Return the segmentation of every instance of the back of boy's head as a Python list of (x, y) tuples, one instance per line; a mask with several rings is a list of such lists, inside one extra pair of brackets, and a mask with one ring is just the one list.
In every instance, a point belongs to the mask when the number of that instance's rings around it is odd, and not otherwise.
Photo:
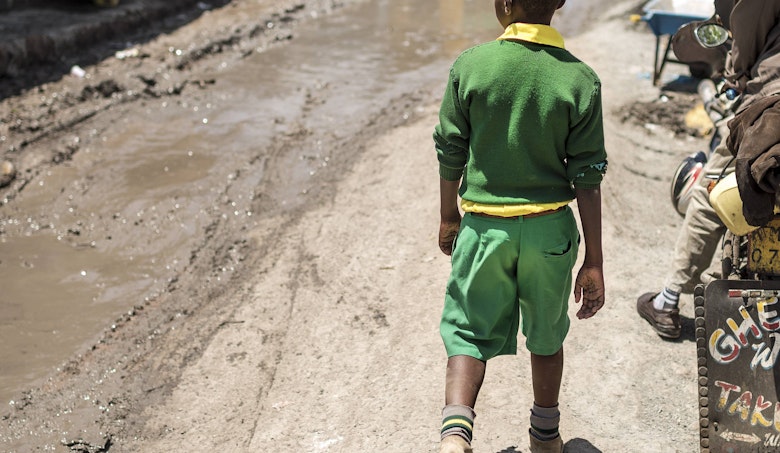
[(560, 4), (562, 0), (513, 0), (516, 4), (526, 12), (529, 16), (538, 17), (542, 17), (553, 14)]

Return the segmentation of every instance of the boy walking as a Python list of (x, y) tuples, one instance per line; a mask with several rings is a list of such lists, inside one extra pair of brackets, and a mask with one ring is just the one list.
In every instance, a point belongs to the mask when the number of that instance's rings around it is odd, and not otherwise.
[[(440, 453), (469, 453), (475, 415), (474, 408), (489, 359), (502, 354), (516, 354), (518, 328), (523, 332), (531, 358), (534, 404), (531, 410), (529, 436), (531, 452), (563, 452), (563, 442), (558, 431), (559, 420), (558, 401), (563, 365), (563, 342), (569, 328), (568, 300), (573, 284), (575, 302), (582, 304), (576, 316), (582, 320), (593, 316), (604, 304), (601, 235), (601, 206), (600, 185), (608, 163), (604, 145), (600, 82), (593, 70), (564, 50), (562, 37), (550, 24), (554, 13), (566, 0), (495, 0), (496, 17), (506, 32), (497, 40), (468, 49), (453, 63), (433, 136), (439, 162), (441, 201), (439, 245), (444, 253), (452, 256), (452, 271), (448, 281), (440, 331), (448, 355)], [(571, 282), (580, 238), (573, 212), (567, 205), (576, 198), (587, 252), (575, 282)]]

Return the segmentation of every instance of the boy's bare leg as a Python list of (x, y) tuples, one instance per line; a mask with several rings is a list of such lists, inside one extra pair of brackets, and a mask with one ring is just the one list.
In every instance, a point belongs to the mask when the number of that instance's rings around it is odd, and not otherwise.
[(538, 405), (544, 407), (552, 407), (558, 404), (559, 393), (561, 384), (563, 367), (563, 350), (562, 348), (556, 353), (549, 356), (544, 356), (531, 354), (531, 361), (534, 401)]
[(469, 356), (461, 355), (449, 357), (447, 364), (445, 395), (445, 404), (449, 405), (453, 404), (466, 406), (474, 408), (479, 391), (483, 382), (486, 366), (485, 362)]
[(558, 430), (560, 418), (560, 413), (558, 409), (558, 401), (562, 376), (563, 364), (563, 348), (552, 355), (546, 356), (531, 354), (531, 361), (534, 398), (534, 403), (531, 410), (529, 436), (531, 452), (562, 452), (564, 447)]
[(441, 413), (443, 417), (441, 434), (442, 440), (440, 453), (473, 453), (470, 443), (472, 438), (473, 424), (475, 416), (473, 409), (485, 375), (486, 363), (470, 356), (458, 355), (449, 358), (447, 364), (445, 395), (445, 406)]

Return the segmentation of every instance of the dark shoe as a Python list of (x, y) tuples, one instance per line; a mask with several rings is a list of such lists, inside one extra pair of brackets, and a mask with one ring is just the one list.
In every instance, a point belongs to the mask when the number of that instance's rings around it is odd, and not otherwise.
[(530, 453), (562, 453), (564, 450), (564, 444), (560, 436), (548, 441), (544, 441), (537, 439), (534, 435), (529, 432), (530, 446)]
[(642, 294), (637, 300), (637, 311), (640, 316), (649, 322), (658, 335), (664, 338), (675, 339), (680, 337), (681, 333), (680, 317), (678, 308), (665, 308), (661, 310), (654, 309), (653, 300), (658, 293), (651, 293)]

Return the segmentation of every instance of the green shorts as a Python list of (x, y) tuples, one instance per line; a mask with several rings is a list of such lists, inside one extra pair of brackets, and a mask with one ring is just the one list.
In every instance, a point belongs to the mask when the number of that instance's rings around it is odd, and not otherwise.
[(572, 210), (568, 207), (560, 211), (539, 217), (511, 219), (487, 218), (467, 213), (463, 218), (452, 255), (452, 270), (447, 286), (440, 331), (448, 356), (467, 355), (482, 360), (505, 354), (516, 354), (518, 327), (522, 318), (522, 332), (526, 339), (527, 350), (538, 355), (553, 355), (560, 349), (569, 328), (568, 303), (572, 287), (572, 270), (578, 254), (579, 232)]

